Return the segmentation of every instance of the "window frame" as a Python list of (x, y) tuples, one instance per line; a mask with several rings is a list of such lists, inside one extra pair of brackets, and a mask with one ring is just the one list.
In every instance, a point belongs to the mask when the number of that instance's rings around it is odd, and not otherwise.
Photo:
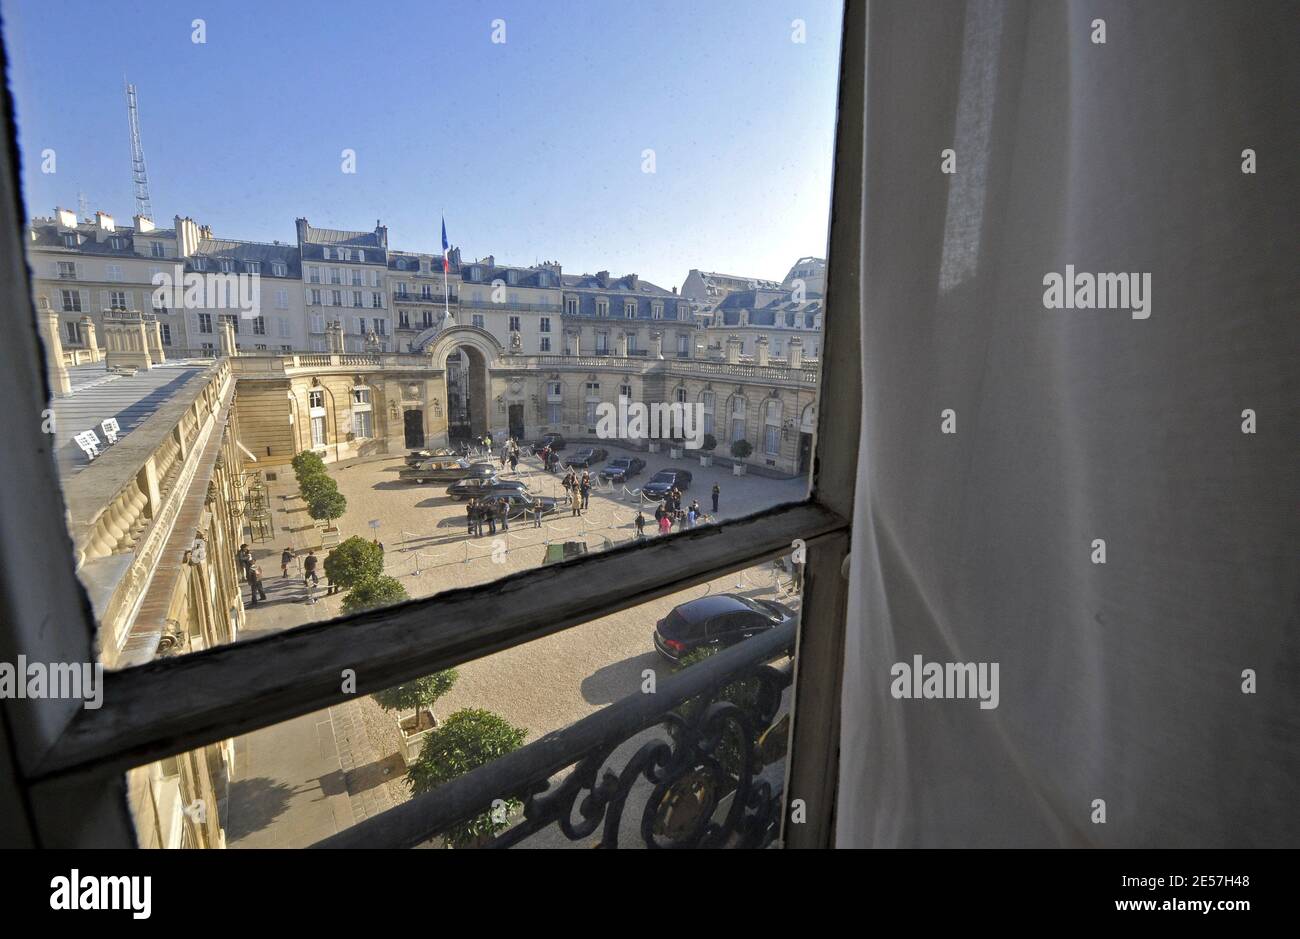
[[(833, 843), (841, 668), (847, 583), (841, 572), (848, 550), (857, 458), (860, 415), (858, 280), (860, 253), (865, 5), (848, 5), (844, 13), (825, 304), (843, 297), (844, 315), (827, 318), (810, 494), (806, 499), (735, 520), (508, 576), (504, 579), (403, 604), (104, 674), (102, 707), (91, 711), (74, 700), (24, 698), (0, 700), (0, 840), (12, 846), (133, 846), (137, 843), (123, 771), (342, 703), (340, 669), (356, 668), (358, 694), (364, 694), (570, 628), (787, 553), (795, 537), (807, 543), (803, 606), (795, 663), (791, 740), (786, 762), (786, 798), (802, 798), (808, 811), (804, 824), (784, 826), (785, 847), (825, 847)], [(32, 661), (96, 661), (96, 628), (85, 590), (74, 573), (62, 491), (40, 420), (51, 390), (35, 316), (0, 348), (0, 388), (11, 406), (0, 410), (0, 433), (14, 445), (0, 449), (0, 470), (26, 485), (0, 488), (0, 511), (9, 522), (0, 540), (0, 656), (11, 661), (19, 649)], [(5, 130), (11, 145), (0, 154), (0, 290), (14, 309), (32, 308), (20, 216), (23, 209), (11, 154), (16, 152), (12, 101), (5, 87)], [(357, 841), (374, 847), (411, 843), (432, 793), (361, 822), (350, 831)], [(455, 625), (436, 631), (419, 628), (431, 620)]]

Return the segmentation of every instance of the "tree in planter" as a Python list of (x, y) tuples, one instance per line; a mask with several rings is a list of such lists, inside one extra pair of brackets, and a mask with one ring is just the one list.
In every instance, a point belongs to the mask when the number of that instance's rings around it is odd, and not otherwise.
[(383, 710), (400, 712), (412, 710), (416, 712), (415, 732), (425, 729), (423, 725), (425, 709), (431, 710), (436, 701), (450, 691), (459, 677), (455, 669), (448, 669), (383, 690), (372, 696)]
[(291, 461), (292, 468), (301, 486), (304, 476), (310, 475), (314, 472), (325, 472), (325, 465), (323, 460), (315, 451), (305, 450), (294, 456)]
[(738, 460), (745, 460), (753, 453), (753, 447), (747, 440), (741, 439), (732, 443), (730, 449), (731, 455)]
[(398, 580), (390, 576), (380, 575), (365, 578), (355, 583), (344, 597), (342, 603), (342, 612), (347, 615), (396, 604), (409, 598), (409, 594)]
[[(527, 730), (512, 725), (498, 715), (482, 709), (463, 709), (452, 714), (427, 735), (418, 759), (407, 771), (407, 781), (414, 796), (430, 792), (476, 768), (518, 749), (527, 735)], [(455, 848), (471, 847), (483, 844), (497, 832), (508, 826), (508, 815), (522, 806), (521, 800), (515, 794), (502, 794), (505, 811), (497, 807), (471, 819), (455, 824), (441, 834), (447, 847)]]
[(347, 503), (346, 499), (331, 482), (331, 487), (315, 492), (308, 500), (308, 513), (311, 518), (318, 521), (327, 521), (330, 525), (346, 511)]
[(337, 491), (337, 484), (324, 471), (311, 473), (303, 477), (299, 483), (300, 495), (307, 504), (320, 495)]
[(708, 433), (704, 434), (701, 450), (711, 455), (717, 446), (717, 440), (714, 435)]
[(329, 552), (324, 562), (324, 570), (331, 585), (336, 585), (344, 589), (350, 589), (362, 580), (380, 577), (383, 573), (383, 551), (378, 545), (359, 536), (354, 536), (345, 540)]

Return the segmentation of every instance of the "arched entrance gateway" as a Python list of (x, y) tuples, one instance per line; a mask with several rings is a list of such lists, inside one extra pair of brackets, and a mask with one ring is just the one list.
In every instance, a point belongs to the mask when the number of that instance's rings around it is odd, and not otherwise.
[(456, 326), (439, 333), (430, 350), (432, 367), (443, 370), (447, 408), (447, 436), (449, 444), (481, 438), (490, 430), (491, 373), (503, 348), (487, 330), (469, 326)]

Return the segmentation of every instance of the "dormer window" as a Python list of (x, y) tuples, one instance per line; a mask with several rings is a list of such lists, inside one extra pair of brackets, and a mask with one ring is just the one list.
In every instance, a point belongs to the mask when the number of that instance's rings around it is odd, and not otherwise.
[(357, 261), (363, 263), (365, 262), (365, 255), (363, 250), (357, 249)]
[(663, 301), (656, 300), (651, 302), (651, 315), (652, 319), (663, 319)]
[(347, 261), (351, 261), (351, 250), (347, 248), (340, 249), (340, 254), (341, 260)]
[(163, 243), (159, 242), (152, 242), (150, 246), (151, 250), (151, 256), (155, 258), (162, 258), (166, 256), (165, 247)]
[(74, 248), (78, 246), (78, 236), (74, 233), (65, 233), (63, 236), (63, 242), (65, 247)]
[(282, 262), (273, 262), (272, 267), (272, 271), (273, 275), (282, 277), (287, 275), (287, 266)]
[(206, 263), (203, 258), (194, 258), (192, 261), (193, 268), (197, 271), (201, 271), (205, 269)]
[(598, 297), (596, 300), (596, 315), (599, 317), (608, 317), (609, 313), (609, 300), (605, 297)]
[(637, 305), (635, 300), (625, 300), (623, 307), (624, 318), (635, 318), (637, 314)]
[(328, 246), (324, 246), (322, 250), (324, 259), (331, 259), (331, 250)]
[(579, 309), (579, 298), (575, 296), (565, 296), (565, 314), (572, 316), (578, 315)]
[(479, 282), (482, 276), (481, 269), (477, 266), (472, 266), (470, 269), (470, 279), (475, 282)]
[(108, 241), (110, 247), (114, 250), (122, 250), (125, 246), (124, 238), (116, 237), (111, 237)]
[(406, 259), (402, 258), (398, 258), (395, 264), (396, 269), (401, 271), (405, 271), (408, 269), (408, 265)]
[(513, 286), (518, 284), (518, 271), (514, 270), (510, 270), (507, 275), (509, 284)]
[(228, 273), (233, 271), (233, 261), (223, 259), (220, 263), (220, 268), (222, 272)]
[(245, 263), (246, 273), (255, 274), (260, 273), (260, 262), (254, 261), (250, 261)]

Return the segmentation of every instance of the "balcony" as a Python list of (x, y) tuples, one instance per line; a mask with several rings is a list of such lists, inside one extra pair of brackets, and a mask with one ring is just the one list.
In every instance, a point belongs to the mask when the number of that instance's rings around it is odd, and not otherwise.
[[(467, 846), (489, 848), (529, 846), (528, 839), (554, 826), (565, 840), (601, 847), (712, 848), (762, 848), (778, 839), (783, 812), (785, 761), (789, 732), (785, 718), (797, 624), (792, 622), (722, 651), (661, 680), (654, 694), (634, 694), (429, 792), (318, 843), (316, 847), (412, 847), (456, 831), (464, 844), (467, 823), (474, 823)], [(523, 804), (507, 826), (494, 834), (491, 813), (514, 800)], [(626, 760), (614, 760), (617, 750), (642, 741)]]

